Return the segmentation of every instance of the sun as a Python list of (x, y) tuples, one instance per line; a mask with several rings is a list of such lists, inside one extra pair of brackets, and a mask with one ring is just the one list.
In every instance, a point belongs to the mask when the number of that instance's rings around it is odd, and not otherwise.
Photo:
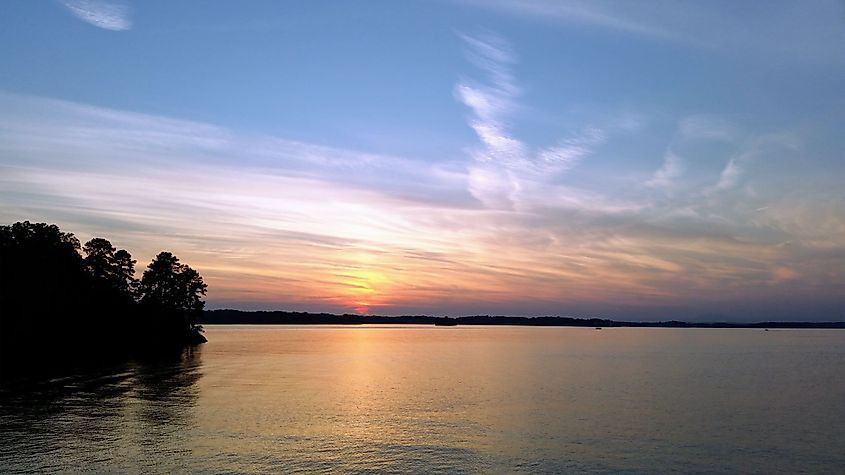
[(371, 308), (385, 305), (387, 298), (387, 294), (390, 284), (390, 279), (383, 273), (379, 271), (367, 269), (357, 269), (346, 273), (346, 281), (350, 307), (354, 309), (357, 314), (366, 314), (370, 312)]

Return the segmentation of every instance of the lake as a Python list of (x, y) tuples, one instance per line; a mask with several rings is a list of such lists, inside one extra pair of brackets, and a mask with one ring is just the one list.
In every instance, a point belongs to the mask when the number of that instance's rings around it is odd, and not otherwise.
[(466, 473), (488, 472), (695, 473), (845, 473), (845, 330), (674, 329), (533, 327), (323, 326), (207, 326), (208, 343), (172, 359), (144, 361), (80, 370), (66, 376), (6, 385), (0, 393), (0, 472), (43, 472), (47, 471), (260, 473), (325, 472)]

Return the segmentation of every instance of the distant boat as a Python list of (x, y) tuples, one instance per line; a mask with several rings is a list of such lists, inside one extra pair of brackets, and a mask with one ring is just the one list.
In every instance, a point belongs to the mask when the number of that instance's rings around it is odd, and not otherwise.
[(458, 322), (456, 318), (452, 318), (447, 316), (444, 317), (435, 319), (434, 325), (437, 326), (457, 326)]

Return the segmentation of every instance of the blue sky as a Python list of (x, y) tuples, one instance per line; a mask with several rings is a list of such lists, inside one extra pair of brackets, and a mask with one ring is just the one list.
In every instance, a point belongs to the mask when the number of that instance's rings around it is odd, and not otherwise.
[(715, 313), (727, 319), (845, 319), (845, 138), (845, 6), (840, 2), (578, 2), (527, 0), (392, 2), (190, 2), (63, 0), (0, 3), (0, 218), (4, 223), (25, 219), (54, 222), (84, 238), (105, 235), (144, 262), (164, 246), (199, 269), (210, 285), (209, 306), (370, 312), (548, 314), (645, 319), (693, 319)]

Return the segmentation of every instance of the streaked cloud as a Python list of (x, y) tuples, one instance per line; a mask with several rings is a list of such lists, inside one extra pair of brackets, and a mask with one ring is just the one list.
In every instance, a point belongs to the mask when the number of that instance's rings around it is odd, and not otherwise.
[(701, 2), (683, 0), (668, 2), (598, 0), (457, 0), (462, 3), (522, 16), (543, 22), (567, 26), (580, 25), (618, 31), (661, 41), (680, 42), (704, 48), (740, 52), (765, 52), (788, 55), (791, 59), (836, 61), (841, 63), (845, 36), (842, 19), (843, 11), (841, 2), (826, 0), (803, 1), (795, 0), (765, 3), (744, 2), (725, 9), (720, 2)]
[(132, 26), (131, 17), (131, 9), (127, 2), (119, 0), (59, 0), (61, 4), (75, 16), (81, 20), (100, 28), (108, 30), (117, 31), (129, 30)]
[[(164, 243), (201, 270), (215, 289), (210, 295), (212, 302), (241, 301), (263, 302), (283, 300), (304, 309), (318, 306), (344, 312), (359, 307), (383, 308), (401, 298), (406, 306), (432, 293), (417, 287), (438, 279), (417, 271), (412, 278), (405, 274), (424, 265), (420, 261), (404, 259), (405, 254), (424, 251), (430, 255), (453, 255), (460, 247), (472, 248), (442, 221), (448, 215), (454, 223), (468, 221), (460, 215), (476, 214), (472, 200), (464, 190), (465, 178), (423, 162), (315, 145), (271, 137), (236, 133), (214, 125), (88, 106), (64, 101), (0, 94), (0, 170), (3, 220), (40, 219), (56, 222), (82, 235), (107, 235), (143, 260)], [(462, 270), (455, 269), (451, 285), (460, 286)]]
[(677, 179), (681, 177), (685, 170), (685, 166), (682, 158), (675, 153), (670, 149), (665, 152), (663, 164), (654, 174), (654, 175), (646, 184), (653, 187), (670, 187)]
[[(350, 1), (327, 9), (312, 1), (290, 10), (271, 2), (205, 4), (200, 15), (190, 5), (150, 4), (125, 0), (59, 0), (5, 4), (0, 83), (0, 224), (23, 219), (54, 222), (84, 239), (101, 235), (130, 250), (142, 265), (164, 247), (201, 271), (210, 283), (209, 306), (402, 313), (544, 313), (625, 318), (692, 318), (701, 313), (720, 313), (746, 319), (836, 315), (845, 310), (845, 169), (843, 133), (845, 44), (842, 3), (835, 0), (787, 0), (775, 2), (600, 0), (449, 0), (418, 9), (399, 3), (361, 15)], [(141, 26), (129, 7), (142, 8), (153, 30), (118, 38), (109, 33)], [(394, 28), (411, 14), (422, 28)]]
[[(695, 189), (710, 180), (718, 190), (734, 185), (739, 176), (740, 170), (739, 163), (757, 152), (758, 145), (743, 144), (741, 140), (752, 141), (739, 126), (727, 119), (716, 115), (697, 114), (684, 117), (678, 120), (673, 137), (664, 154), (662, 165), (645, 184), (649, 187), (676, 191), (680, 188)], [(685, 156), (685, 154), (697, 154), (695, 158)], [(718, 170), (718, 165), (724, 168)]]
[(482, 7), (495, 9), (510, 13), (535, 17), (548, 21), (561, 21), (585, 23), (650, 36), (670, 38), (674, 36), (671, 31), (651, 22), (627, 15), (618, 10), (624, 10), (624, 5), (620, 2), (576, 1), (530, 0), (525, 1), (513, 0), (463, 0), (464, 2)]
[[(532, 144), (515, 136), (513, 124), (522, 104), (515, 52), (502, 38), (486, 35), (461, 39), (481, 77), (460, 80), (453, 94), (468, 110), (467, 124), (475, 133), (477, 142), (468, 146), (466, 156), (452, 160), (418, 160), (247, 132), (205, 123), (17, 94), (0, 94), (0, 221), (27, 219), (54, 222), (84, 239), (105, 235), (144, 263), (164, 246), (200, 270), (210, 283), (210, 306), (400, 313), (479, 313), (564, 314), (626, 318), (693, 318), (697, 313), (720, 312), (747, 318), (789, 318), (794, 311), (838, 301), (833, 296), (845, 282), (845, 198), (834, 176), (820, 175), (797, 132), (758, 132), (715, 114), (681, 116), (664, 140), (666, 156), (637, 161), (639, 168), (619, 171), (627, 155), (608, 161), (603, 149), (617, 140), (616, 134), (655, 134), (640, 115), (620, 112), (603, 124), (584, 124), (548, 144)], [(783, 176), (789, 176), (794, 187), (783, 189)]]
[(681, 138), (689, 140), (699, 140), (720, 141), (729, 142), (737, 138), (741, 132), (736, 125), (725, 119), (714, 115), (708, 115), (700, 114), (688, 116), (679, 121), (678, 128), (678, 134)]
[(738, 161), (739, 160), (735, 158), (730, 159), (720, 175), (718, 183), (716, 185), (716, 189), (721, 190), (732, 188), (736, 185), (740, 177), (741, 171)]
[[(484, 81), (462, 80), (455, 88), (456, 97), (473, 113), (467, 122), (481, 141), (481, 147), (472, 148), (469, 152), (474, 162), (469, 168), (469, 191), (487, 207), (503, 209), (511, 208), (524, 210), (536, 204), (535, 193), (548, 194), (555, 178), (576, 166), (580, 160), (592, 153), (593, 149), (605, 140), (605, 132), (595, 127), (587, 127), (577, 136), (562, 139), (554, 146), (539, 149), (533, 148), (514, 136), (510, 130), (509, 116), (521, 108), (519, 101), (521, 90), (511, 70), (517, 59), (506, 40), (494, 34), (486, 33), (478, 36), (460, 35), (467, 49), (467, 56), (485, 75)], [(578, 191), (570, 188), (568, 194)]]

